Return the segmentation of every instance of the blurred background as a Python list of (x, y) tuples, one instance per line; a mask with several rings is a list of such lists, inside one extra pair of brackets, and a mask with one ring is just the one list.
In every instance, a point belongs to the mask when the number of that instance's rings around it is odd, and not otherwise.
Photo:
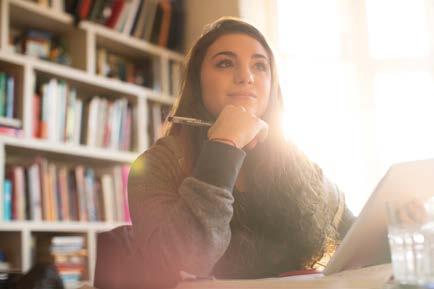
[[(201, 18), (226, 15), (239, 16), (256, 25), (271, 42), (276, 53), (286, 112), (283, 120), (287, 137), (293, 141), (321, 166), (329, 177), (345, 192), (349, 208), (357, 215), (365, 202), (389, 167), (396, 162), (430, 158), (434, 158), (434, 81), (434, 46), (434, 0), (332, 0), (241, 0), (237, 1), (221, 1), (210, 3), (210, 11), (192, 18), (186, 17), (187, 30), (195, 25), (188, 22), (207, 22)], [(186, 34), (186, 48), (196, 34), (194, 30)], [(199, 1), (187, 1), (199, 5)]]
[(296, 143), (345, 193), (348, 206), (357, 215), (381, 178), (393, 163), (434, 157), (434, 0), (109, 0), (0, 0), (0, 270), (27, 271), (38, 262), (47, 261), (55, 264), (68, 288), (75, 288), (84, 282), (93, 283), (98, 233), (130, 223), (127, 195), (127, 181), (130, 164), (161, 135), (161, 127), (176, 97), (185, 54), (200, 34), (203, 26), (222, 16), (235, 16), (247, 20), (264, 33), (275, 52), (286, 112), (283, 119), (287, 138)]

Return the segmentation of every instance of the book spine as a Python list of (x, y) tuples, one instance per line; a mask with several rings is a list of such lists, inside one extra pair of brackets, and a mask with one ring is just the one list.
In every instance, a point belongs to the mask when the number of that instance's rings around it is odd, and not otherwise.
[(0, 117), (6, 116), (5, 115), (5, 111), (6, 85), (6, 74), (2, 72), (0, 72)]
[(84, 181), (85, 183), (84, 176), (84, 167), (80, 165), (75, 168), (76, 182), (76, 187), (78, 200), (78, 204), (79, 220), (82, 221), (87, 221), (89, 220), (87, 210), (87, 202)]
[(7, 77), (6, 98), (6, 117), (11, 118), (15, 117), (14, 116), (14, 109), (15, 81), (14, 77), (9, 76)]
[(80, 143), (81, 134), (82, 126), (82, 114), (83, 104), (82, 100), (78, 99), (76, 99), (75, 106), (75, 111), (74, 109), (75, 114), (74, 119), (74, 144), (75, 144), (79, 145)]
[(103, 197), (105, 212), (105, 220), (108, 222), (113, 222), (117, 219), (115, 218), (114, 201), (115, 203), (113, 192), (113, 182), (111, 176), (107, 174), (106, 174), (102, 176), (102, 187)]
[(32, 220), (37, 221), (41, 221), (42, 219), (42, 214), (41, 195), (40, 174), (39, 169), (37, 164), (33, 164), (29, 167), (28, 172), (28, 177), (29, 191)]
[(4, 181), (3, 188), (4, 197), (3, 210), (3, 220), (6, 221), (11, 221), (12, 219), (12, 184), (10, 180), (9, 179), (5, 179)]
[(88, 217), (89, 221), (97, 221), (97, 217), (96, 202), (94, 183), (94, 173), (92, 169), (87, 168), (85, 172), (85, 189), (86, 199), (88, 211)]

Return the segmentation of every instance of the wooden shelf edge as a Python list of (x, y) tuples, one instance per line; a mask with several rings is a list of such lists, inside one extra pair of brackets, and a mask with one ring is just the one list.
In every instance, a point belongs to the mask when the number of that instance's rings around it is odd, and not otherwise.
[(0, 118), (0, 125), (6, 126), (14, 128), (20, 128), (22, 127), (22, 123), (20, 119), (1, 117)]
[(101, 231), (110, 230), (119, 226), (120, 226), (129, 224), (125, 222), (111, 222), (113, 223), (105, 222), (63, 222), (61, 221), (57, 222), (35, 221), (0, 221), (0, 232), (5, 231), (21, 231), (24, 229), (32, 231), (45, 231), (50, 232), (54, 231), (63, 232), (85, 232), (90, 230), (97, 231)]
[(46, 17), (59, 22), (63, 24), (71, 24), (72, 26), (73, 21), (73, 17), (67, 13), (44, 7), (33, 2), (20, 0), (8, 0), (9, 4), (13, 5), (22, 9), (38, 14), (42, 17)]
[(142, 51), (157, 55), (164, 55), (168, 57), (173, 60), (181, 62), (184, 60), (184, 56), (181, 54), (163, 47), (148, 42), (114, 30), (106, 27), (105, 26), (87, 21), (80, 22), (80, 28), (87, 30), (92, 31), (98, 35), (111, 40), (138, 50), (142, 50)]
[(49, 152), (74, 156), (78, 156), (86, 158), (97, 159), (103, 161), (107, 161), (125, 163), (132, 163), (137, 157), (139, 153), (133, 152), (125, 152), (99, 148), (90, 147), (83, 145), (77, 145), (61, 143), (52, 143), (42, 140), (23, 138), (17, 138), (1, 135), (0, 138), (0, 142), (7, 146), (26, 148), (31, 150)]

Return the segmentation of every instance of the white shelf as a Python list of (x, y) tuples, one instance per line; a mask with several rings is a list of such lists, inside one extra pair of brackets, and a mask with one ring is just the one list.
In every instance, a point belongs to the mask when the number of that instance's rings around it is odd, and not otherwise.
[(106, 161), (124, 163), (132, 163), (137, 157), (139, 153), (129, 152), (124, 152), (100, 148), (95, 148), (82, 145), (79, 146), (71, 144), (59, 143), (51, 143), (43, 140), (20, 138), (16, 138), (5, 136), (0, 136), (0, 142), (4, 143), (6, 147), (10, 146), (11, 147), (19, 148), (28, 150), (67, 155), (75, 157), (94, 159), (102, 161)]
[(167, 96), (161, 93), (157, 93), (152, 91), (150, 91), (146, 94), (146, 98), (152, 101), (158, 102), (164, 104), (172, 105), (175, 101), (175, 98), (170, 96)]
[(182, 62), (184, 58), (182, 54), (180, 54), (159, 46), (119, 32), (101, 25), (97, 24), (88, 21), (84, 21), (79, 24), (80, 28), (90, 31), (96, 34), (99, 42), (105, 47), (110, 48), (116, 51), (121, 50), (128, 48), (124, 51), (130, 52), (130, 54), (138, 57), (143, 57), (143, 52), (149, 53), (158, 56), (164, 56), (169, 58), (173, 60)]
[(52, 9), (48, 9), (36, 3), (28, 1), (18, 0), (8, 0), (10, 7), (10, 14), (12, 19), (18, 24), (27, 26), (28, 25), (34, 26), (35, 21), (39, 29), (45, 29), (56, 32), (63, 32), (68, 31), (72, 29), (73, 20), (72, 16), (66, 13), (60, 11), (56, 11)]
[(16, 128), (20, 128), (22, 127), (22, 123), (21, 120), (12, 118), (12, 119), (10, 118), (0, 117), (0, 125)]
[(124, 82), (120, 80), (91, 74), (85, 71), (63, 65), (42, 60), (29, 56), (20, 54), (4, 52), (0, 52), (0, 60), (4, 61), (11, 62), (17, 65), (28, 65), (38, 72), (40, 72), (72, 81), (77, 86), (83, 86), (83, 84), (94, 87), (99, 88), (100, 91), (95, 92), (110, 94), (110, 91), (120, 93), (133, 98), (138, 97), (145, 97), (161, 103), (170, 104), (174, 103), (175, 98), (154, 90), (133, 84)]
[(61, 222), (63, 221), (56, 222), (52, 222), (20, 221), (12, 221), (8, 222), (0, 222), (0, 231), (22, 231), (23, 229), (31, 231), (35, 231), (60, 232), (80, 232), (95, 231), (100, 232), (110, 230), (116, 227), (123, 225), (127, 225), (127, 223), (121, 222), (110, 223), (104, 222)]
[[(148, 111), (147, 100), (171, 105), (176, 99), (168, 94), (170, 85), (169, 64), (172, 61), (183, 63), (184, 56), (174, 51), (116, 31), (99, 24), (83, 21), (78, 27), (74, 25), (74, 17), (62, 11), (57, 11), (27, 0), (0, 0), (0, 63), (3, 68), (17, 75), (18, 93), (17, 110), (18, 119), (0, 118), (0, 124), (23, 128), (23, 138), (0, 135), (0, 232), (7, 242), (13, 244), (12, 253), (14, 265), (25, 271), (31, 267), (33, 261), (31, 248), (32, 234), (57, 233), (79, 233), (87, 236), (88, 248), (88, 265), (87, 272), (90, 282), (92, 283), (96, 257), (96, 245), (97, 233), (128, 224), (120, 222), (95, 222), (1, 221), (3, 216), (3, 187), (6, 167), (15, 164), (26, 165), (34, 161), (34, 157), (41, 156), (52, 162), (66, 164), (72, 167), (83, 164), (103, 172), (121, 164), (131, 164), (142, 152), (129, 152), (49, 141), (32, 137), (35, 86), (52, 78), (65, 79), (71, 87), (75, 87), (83, 100), (96, 96), (106, 97), (111, 100), (125, 97), (135, 112), (135, 116), (132, 134), (135, 149), (142, 151), (148, 146)], [(154, 73), (160, 71), (156, 77), (159, 81), (160, 91), (110, 78), (97, 75), (95, 71), (97, 47), (103, 47), (110, 51), (126, 57), (131, 56), (134, 61), (149, 57), (159, 66)], [(72, 65), (68, 66), (12, 52), (8, 43), (10, 29), (20, 30), (29, 28), (51, 31), (63, 38), (69, 49)]]

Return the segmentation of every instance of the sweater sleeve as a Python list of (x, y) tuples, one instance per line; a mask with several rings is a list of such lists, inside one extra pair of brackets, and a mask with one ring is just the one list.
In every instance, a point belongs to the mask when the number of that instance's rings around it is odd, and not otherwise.
[(338, 239), (341, 240), (343, 239), (355, 220), (355, 218), (351, 211), (347, 208), (345, 201), (345, 196), (343, 192), (339, 190), (339, 188), (328, 179), (326, 177), (324, 180), (325, 189), (328, 194), (329, 198), (329, 203), (334, 213), (333, 221), (332, 222), (338, 234)]
[(219, 258), (223, 255), (229, 244), (231, 236), (230, 223), (233, 212), (233, 201), (232, 190), (237, 176), (245, 156), (243, 151), (221, 143), (205, 142), (192, 175), (178, 181), (181, 171), (178, 158), (170, 147), (160, 142), (139, 157), (134, 163), (130, 173), (128, 182), (129, 204), (135, 238), (139, 253), (145, 265), (143, 269), (144, 277), (144, 288), (159, 288), (175, 285), (179, 278), (180, 270), (200, 276), (208, 275)]

